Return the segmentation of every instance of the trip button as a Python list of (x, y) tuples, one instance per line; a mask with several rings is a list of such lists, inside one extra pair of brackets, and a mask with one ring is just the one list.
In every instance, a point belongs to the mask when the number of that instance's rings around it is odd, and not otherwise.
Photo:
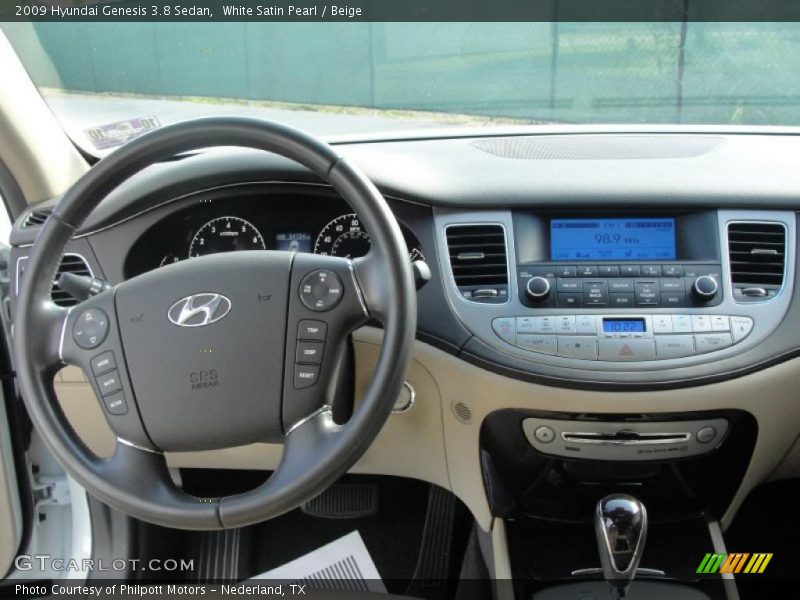
[(102, 396), (107, 396), (113, 393), (121, 390), (121, 385), (117, 369), (96, 377), (96, 382)]
[(75, 342), (80, 348), (89, 350), (96, 348), (102, 344), (108, 334), (109, 328), (109, 320), (107, 314), (102, 310), (98, 308), (93, 308), (82, 311), (73, 324), (73, 338)]
[(590, 360), (597, 360), (597, 345), (595, 339), (583, 336), (558, 336), (558, 347), (557, 354), (562, 357)]
[(696, 353), (703, 353), (719, 350), (727, 347), (733, 344), (731, 335), (728, 333), (712, 333), (710, 334), (705, 334), (695, 335)]
[(525, 350), (548, 354), (556, 354), (557, 346), (557, 337), (553, 335), (542, 335), (520, 334), (517, 337), (517, 346)]
[(324, 344), (320, 342), (310, 342), (300, 341), (297, 343), (296, 356), (296, 363), (321, 364), (322, 360), (322, 355)]
[(297, 338), (301, 340), (320, 341), (326, 341), (327, 325), (325, 322), (316, 320), (301, 320), (298, 325)]
[(116, 369), (116, 363), (114, 355), (112, 351), (107, 351), (93, 358), (91, 362), (91, 368), (94, 375), (99, 375), (114, 369)]
[(128, 409), (125, 397), (123, 391), (119, 391), (103, 397), (103, 401), (107, 411), (113, 415), (122, 415), (127, 414)]
[(319, 366), (311, 365), (296, 365), (294, 373), (294, 389), (301, 389), (308, 388), (314, 385), (317, 381), (319, 373)]
[(655, 357), (655, 349), (654, 340), (640, 339), (619, 340), (617, 339), (598, 339), (598, 355), (600, 360), (613, 361), (636, 361), (653, 360)]

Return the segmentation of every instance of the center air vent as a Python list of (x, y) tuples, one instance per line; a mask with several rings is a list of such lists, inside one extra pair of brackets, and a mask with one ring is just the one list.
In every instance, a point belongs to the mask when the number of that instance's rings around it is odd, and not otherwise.
[(40, 226), (44, 223), (51, 213), (53, 209), (42, 209), (40, 210), (33, 210), (29, 212), (25, 219), (23, 223), (23, 228), (31, 227)]
[(447, 227), (446, 234), (450, 263), (455, 283), (463, 297), (474, 301), (494, 303), (502, 303), (508, 299), (508, 274), (505, 232), (501, 225), (477, 225), (452, 225)]
[(733, 287), (734, 299), (741, 301), (754, 301), (765, 300), (775, 296), (783, 285), (786, 255), (786, 229), (782, 224), (758, 222), (737, 222), (728, 225), (728, 246), (731, 282)]
[[(59, 266), (53, 285), (51, 293), (51, 297), (54, 303), (63, 307), (68, 307), (76, 305), (79, 302), (67, 292), (63, 290), (55, 283), (62, 273), (71, 273), (76, 275), (92, 277), (93, 275), (86, 261), (82, 256), (75, 254), (65, 254)], [(16, 289), (18, 294), (20, 285), (20, 280), (24, 273), (28, 258), (23, 256), (18, 263), (18, 269)]]

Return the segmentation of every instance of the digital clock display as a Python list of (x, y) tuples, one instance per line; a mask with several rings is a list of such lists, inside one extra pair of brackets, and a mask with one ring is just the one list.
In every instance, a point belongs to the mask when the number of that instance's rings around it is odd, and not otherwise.
[(644, 319), (603, 319), (603, 331), (606, 333), (644, 333), (646, 330)]
[(619, 218), (615, 219), (551, 219), (551, 259), (569, 261), (595, 260), (600, 261), (672, 260), (676, 259), (675, 228), (675, 218)]

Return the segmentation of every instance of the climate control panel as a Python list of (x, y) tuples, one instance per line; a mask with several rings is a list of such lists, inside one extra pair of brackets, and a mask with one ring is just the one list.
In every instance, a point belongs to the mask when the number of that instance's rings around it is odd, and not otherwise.
[(526, 306), (533, 308), (594, 308), (631, 309), (636, 307), (651, 308), (714, 307), (722, 301), (720, 285), (722, 278), (721, 264), (614, 264), (586, 265), (560, 264), (532, 264), (518, 266), (517, 272), (520, 301)]
[(495, 334), (505, 342), (522, 350), (574, 359), (609, 361), (647, 361), (680, 358), (721, 350), (744, 340), (753, 329), (754, 320), (744, 316), (693, 314), (643, 314), (618, 315), (561, 314), (496, 318), (491, 322)]

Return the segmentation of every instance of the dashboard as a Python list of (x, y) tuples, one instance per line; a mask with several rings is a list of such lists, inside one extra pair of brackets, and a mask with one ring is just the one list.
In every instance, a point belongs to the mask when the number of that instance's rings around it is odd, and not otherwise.
[[(800, 153), (800, 139), (789, 135), (702, 133), (682, 130), (578, 133), (566, 128), (537, 128), (538, 134), (370, 141), (338, 144), (337, 151), (360, 166), (381, 190), (402, 227), (410, 260), (424, 259), (431, 271), (431, 281), (418, 291), (418, 338), (462, 360), (508, 377), (560, 387), (600, 389), (664, 389), (736, 377), (800, 355), (800, 345), (787, 324), (800, 322), (800, 311), (795, 302), (797, 200), (791, 189), (800, 189), (800, 172), (790, 158)], [(284, 250), (357, 257), (369, 250), (369, 233), (333, 189), (300, 166), (263, 153), (233, 149), (212, 149), (152, 166), (107, 196), (77, 233), (68, 253), (85, 260), (90, 271), (115, 283), (169, 263), (211, 253), (253, 249)], [(54, 203), (36, 207), (15, 225), (11, 238), (19, 277), (38, 226), (27, 218)]]
[[(255, 189), (210, 190), (184, 198), (179, 209), (160, 220), (144, 232), (131, 249), (126, 259), (125, 276), (130, 277), (172, 263), (209, 254), (248, 250), (274, 250), (304, 252), (350, 258), (362, 257), (370, 250), (370, 237), (360, 220), (342, 200), (320, 191), (289, 191), (265, 193)], [(419, 242), (406, 226), (401, 226), (408, 248), (410, 261), (425, 260), (425, 255)]]

